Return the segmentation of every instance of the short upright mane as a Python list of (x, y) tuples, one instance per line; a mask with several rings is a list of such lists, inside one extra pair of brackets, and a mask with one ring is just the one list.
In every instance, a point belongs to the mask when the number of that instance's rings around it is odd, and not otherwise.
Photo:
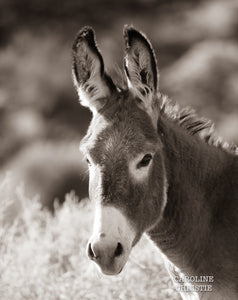
[(180, 108), (178, 104), (167, 97), (167, 96), (160, 94), (159, 97), (161, 102), (160, 107), (161, 113), (167, 118), (168, 118), (187, 130), (191, 135), (197, 135), (203, 140), (210, 145), (212, 145), (225, 151), (238, 156), (238, 146), (232, 142), (231, 144), (227, 142), (221, 137), (217, 135), (214, 129), (214, 123), (210, 120), (203, 118), (199, 117), (196, 112), (192, 109), (188, 107), (184, 108)]
[[(227, 142), (221, 137), (217, 134), (214, 128), (214, 123), (210, 120), (206, 118), (198, 116), (195, 110), (190, 107), (181, 108), (174, 100), (172, 100), (167, 96), (159, 92), (158, 97), (160, 103), (159, 107), (162, 114), (167, 118), (173, 121), (180, 126), (184, 128), (192, 135), (196, 135), (210, 145), (214, 146), (234, 155), (238, 155), (238, 147), (236, 144)], [(119, 91), (127, 91), (128, 89), (124, 74), (118, 66), (113, 68), (113, 72), (116, 76), (114, 81)]]

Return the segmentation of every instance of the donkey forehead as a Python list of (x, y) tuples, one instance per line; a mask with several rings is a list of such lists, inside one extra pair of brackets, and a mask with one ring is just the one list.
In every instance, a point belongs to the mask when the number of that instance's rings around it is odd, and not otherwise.
[(87, 134), (81, 144), (81, 149), (89, 154), (93, 157), (97, 158), (105, 156), (120, 157), (130, 156), (134, 156), (135, 154), (147, 151), (155, 152), (158, 146), (158, 137), (147, 114), (139, 109), (133, 108), (132, 110), (130, 106), (125, 107), (117, 106), (115, 109), (109, 109), (103, 114), (99, 114), (94, 117), (92, 121)]

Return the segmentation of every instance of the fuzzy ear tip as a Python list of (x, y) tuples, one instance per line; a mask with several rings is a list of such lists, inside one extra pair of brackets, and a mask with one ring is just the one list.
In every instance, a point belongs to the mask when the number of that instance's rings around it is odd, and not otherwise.
[(94, 39), (95, 33), (92, 27), (90, 26), (84, 26), (83, 28), (79, 30), (79, 31), (76, 35), (74, 43), (72, 48), (73, 50), (73, 52), (77, 52), (77, 49), (80, 41), (81, 43), (84, 39), (85, 40), (90, 44), (94, 43), (95, 37)]
[(132, 45), (133, 41), (140, 41), (144, 44), (145, 44), (149, 43), (144, 33), (138, 30), (132, 25), (126, 25), (128, 24), (124, 25), (123, 34), (124, 32), (124, 37), (126, 42), (126, 46), (129, 47)]
[(134, 37), (133, 36), (137, 35), (138, 33), (138, 31), (133, 27), (135, 26), (131, 25), (125, 24), (123, 30), (123, 34), (125, 38), (125, 39), (130, 40)]
[(86, 38), (90, 36), (94, 35), (94, 31), (92, 27), (87, 25), (88, 26), (84, 26), (78, 33), (78, 36), (84, 38)]
[(134, 26), (131, 24), (132, 25), (126, 24), (123, 26), (123, 30), (124, 34), (127, 34), (129, 31), (134, 30), (135, 30)]

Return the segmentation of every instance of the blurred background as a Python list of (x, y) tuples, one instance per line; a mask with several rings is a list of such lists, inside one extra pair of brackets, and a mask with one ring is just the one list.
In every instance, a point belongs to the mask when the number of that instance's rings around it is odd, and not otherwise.
[(82, 26), (91, 25), (95, 29), (98, 43), (104, 58), (107, 70), (113, 75), (116, 66), (122, 67), (124, 45), (122, 30), (124, 23), (132, 24), (147, 34), (153, 45), (157, 56), (160, 73), (160, 90), (174, 99), (182, 106), (193, 106), (200, 115), (211, 119), (215, 122), (217, 132), (228, 141), (238, 142), (238, 0), (232, 0), (179, 0), (168, 1), (162, 0), (101, 0), (77, 0), (58, 1), (52, 0), (0, 0), (0, 175), (2, 179), (7, 171), (11, 171), (17, 183), (24, 182), (26, 195), (32, 196), (40, 193), (42, 202), (52, 207), (53, 199), (56, 197), (62, 200), (66, 192), (74, 189), (80, 198), (87, 196), (87, 169), (78, 148), (80, 140), (85, 133), (90, 120), (90, 114), (88, 110), (80, 106), (71, 80), (71, 46), (75, 35)]

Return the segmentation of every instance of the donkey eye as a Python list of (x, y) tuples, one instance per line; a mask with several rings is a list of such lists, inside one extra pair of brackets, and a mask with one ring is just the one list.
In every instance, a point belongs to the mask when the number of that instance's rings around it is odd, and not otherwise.
[(152, 155), (150, 154), (146, 154), (140, 162), (138, 163), (137, 168), (145, 167), (148, 166), (152, 158)]

